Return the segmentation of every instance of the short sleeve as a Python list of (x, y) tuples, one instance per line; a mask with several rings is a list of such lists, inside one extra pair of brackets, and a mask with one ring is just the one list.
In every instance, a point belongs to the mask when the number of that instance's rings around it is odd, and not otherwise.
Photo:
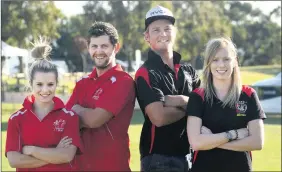
[(7, 158), (7, 152), (12, 151), (22, 152), (20, 151), (22, 150), (21, 139), (20, 134), (20, 130), (18, 122), (15, 118), (10, 118), (8, 122), (7, 132), (6, 145), (5, 155)]
[(80, 136), (79, 127), (79, 117), (75, 112), (71, 111), (73, 113), (67, 113), (69, 114), (73, 114), (73, 115), (68, 117), (67, 120), (67, 122), (62, 135), (62, 138), (66, 136), (69, 136), (67, 137), (72, 138), (72, 144), (77, 147), (77, 154), (79, 154), (83, 153), (83, 147)]
[(79, 87), (78, 89), (79, 85), (79, 82), (77, 82), (69, 99), (66, 104), (66, 109), (70, 109), (69, 110), (76, 104), (80, 104), (78, 103), (79, 97)]
[(145, 109), (146, 106), (151, 103), (160, 101), (163, 102), (164, 102), (164, 95), (160, 87), (159, 81), (158, 81), (157, 77), (147, 71), (147, 69), (143, 67), (141, 67), (137, 72), (135, 76), (135, 80), (137, 91), (137, 99), (139, 104), (142, 109)]
[(104, 109), (109, 112), (110, 112), (115, 116), (119, 114), (120, 112), (124, 107), (124, 106), (128, 105), (128, 102), (131, 101), (135, 104), (135, 89), (134, 80), (129, 76), (118, 77), (117, 80), (111, 85), (111, 89), (104, 92), (100, 95), (99, 99), (96, 103), (96, 108), (100, 108)]
[(249, 104), (247, 108), (247, 112), (248, 120), (249, 121), (257, 119), (263, 119), (263, 121), (266, 117), (265, 113), (262, 108), (260, 103), (259, 99), (255, 90), (254, 89), (250, 97)]
[(192, 92), (189, 97), (189, 100), (187, 104), (186, 113), (187, 116), (194, 116), (198, 117), (202, 119), (203, 114), (204, 104), (203, 98), (199, 93), (195, 92), (196, 91), (198, 90), (196, 90), (194, 91)]

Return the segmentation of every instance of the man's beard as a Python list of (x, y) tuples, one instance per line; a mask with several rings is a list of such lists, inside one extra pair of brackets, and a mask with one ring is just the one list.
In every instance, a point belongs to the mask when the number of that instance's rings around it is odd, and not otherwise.
[(97, 69), (104, 69), (108, 67), (109, 63), (109, 61), (110, 59), (105, 60), (102, 64), (96, 63), (97, 58), (96, 60), (95, 58), (94, 62)]

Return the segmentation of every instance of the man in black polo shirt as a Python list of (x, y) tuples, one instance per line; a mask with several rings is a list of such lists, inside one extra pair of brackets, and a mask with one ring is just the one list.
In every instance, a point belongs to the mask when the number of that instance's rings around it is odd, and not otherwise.
[(180, 65), (181, 55), (173, 50), (173, 47), (176, 35), (176, 28), (174, 27), (175, 19), (169, 10), (160, 6), (153, 8), (146, 14), (144, 39), (149, 43), (150, 47), (148, 54), (148, 59), (138, 70), (135, 76), (137, 88), (137, 98), (141, 109), (144, 115), (145, 121), (142, 130), (140, 142), (141, 166), (141, 171), (188, 171), (188, 162), (185, 156), (191, 153), (186, 132), (187, 117), (185, 115), (185, 110), (189, 97), (190, 92), (200, 85), (200, 80), (195, 70), (189, 65)]

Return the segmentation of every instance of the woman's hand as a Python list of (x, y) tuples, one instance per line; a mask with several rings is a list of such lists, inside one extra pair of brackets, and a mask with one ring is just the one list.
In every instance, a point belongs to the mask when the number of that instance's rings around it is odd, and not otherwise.
[(68, 136), (66, 136), (62, 138), (56, 148), (65, 148), (69, 147), (72, 143), (72, 138), (68, 138)]
[(201, 131), (201, 134), (212, 134), (211, 130), (204, 126), (202, 126), (201, 129), (200, 133)]
[(34, 148), (34, 146), (25, 145), (27, 146), (23, 146), (22, 153), (26, 155), (30, 155), (28, 156), (32, 155), (32, 154)]

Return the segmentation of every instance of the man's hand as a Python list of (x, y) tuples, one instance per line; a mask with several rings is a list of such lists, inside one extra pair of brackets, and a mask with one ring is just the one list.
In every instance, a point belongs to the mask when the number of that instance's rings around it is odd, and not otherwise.
[(200, 133), (201, 131), (201, 134), (212, 134), (211, 130), (204, 126), (202, 126), (201, 129)]
[(165, 98), (164, 106), (180, 107), (185, 110), (188, 102), (189, 98), (188, 96), (180, 95), (166, 95)]
[(238, 138), (236, 139), (239, 139), (237, 140), (242, 139), (249, 136), (249, 130), (246, 128), (242, 128), (237, 130), (238, 134)]
[(34, 151), (35, 146), (34, 148), (34, 146), (29, 146), (27, 145), (23, 147), (22, 152), (23, 154), (31, 156), (33, 151)]
[(59, 143), (56, 147), (57, 148), (65, 148), (69, 147), (72, 143), (72, 138), (68, 138), (68, 136), (66, 136), (62, 138)]
[(80, 116), (82, 111), (84, 110), (84, 107), (80, 106), (79, 104), (75, 104), (72, 108), (72, 110), (78, 114)]

